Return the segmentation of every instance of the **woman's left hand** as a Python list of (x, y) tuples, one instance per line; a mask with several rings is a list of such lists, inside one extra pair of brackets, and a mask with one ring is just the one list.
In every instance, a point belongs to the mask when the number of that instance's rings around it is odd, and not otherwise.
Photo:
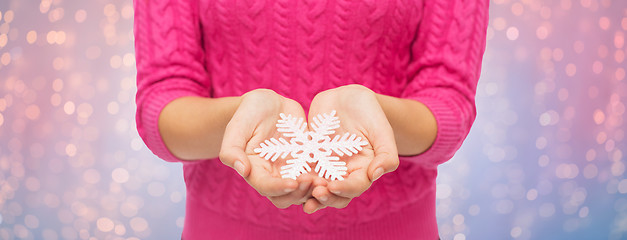
[[(369, 188), (373, 182), (386, 173), (396, 170), (399, 163), (398, 153), (393, 130), (373, 91), (361, 85), (348, 85), (321, 92), (313, 98), (309, 112), (309, 117), (315, 116), (322, 113), (328, 113), (335, 109), (340, 121), (340, 125), (335, 134), (353, 133), (369, 142), (359, 153), (349, 157), (345, 155), (339, 159), (347, 163), (347, 175), (343, 181), (328, 181), (318, 177), (314, 182), (313, 197), (302, 206), (305, 212), (312, 213), (327, 206), (338, 208), (345, 208), (352, 199), (359, 196)], [(310, 123), (314, 121), (308, 119)]]

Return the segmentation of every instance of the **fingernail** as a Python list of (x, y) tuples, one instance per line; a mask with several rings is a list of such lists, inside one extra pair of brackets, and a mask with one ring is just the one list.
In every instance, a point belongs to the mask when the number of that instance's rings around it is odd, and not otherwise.
[(234, 165), (234, 169), (242, 176), (243, 176), (243, 173), (245, 169), (245, 167), (240, 161), (236, 161)]
[(342, 192), (335, 190), (331, 190), (330, 192), (334, 194), (338, 195)]
[(283, 190), (287, 193), (288, 193), (292, 192), (296, 189), (294, 188), (287, 188)]
[(380, 178), (383, 174), (384, 172), (383, 168), (377, 168), (374, 172), (373, 177), (374, 177), (373, 181), (375, 181)]
[(320, 201), (324, 202), (328, 200), (328, 197), (326, 196), (321, 196), (320, 199)]

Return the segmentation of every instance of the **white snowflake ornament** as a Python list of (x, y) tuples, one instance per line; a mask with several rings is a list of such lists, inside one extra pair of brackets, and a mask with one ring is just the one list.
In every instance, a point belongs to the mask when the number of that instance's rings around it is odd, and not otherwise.
[(339, 127), (340, 121), (335, 115), (337, 111), (333, 110), (330, 114), (320, 114), (314, 117), (311, 125), (314, 131), (306, 131), (307, 125), (303, 118), (297, 118), (281, 113), (277, 125), (277, 131), (282, 133), (283, 137), (292, 138), (288, 141), (283, 138), (276, 139), (272, 138), (261, 143), (259, 148), (255, 148), (254, 152), (266, 159), (275, 162), (280, 156), (283, 160), (289, 155), (293, 158), (286, 161), (287, 165), (281, 167), (281, 174), (283, 178), (290, 178), (295, 179), (302, 174), (312, 170), (308, 163), (316, 163), (315, 171), (319, 176), (332, 180), (343, 180), (343, 177), (347, 172), (346, 162), (339, 161), (339, 156), (332, 156), (333, 151), (340, 156), (346, 155), (351, 156), (357, 153), (363, 149), (362, 146), (369, 144), (354, 134), (346, 133), (342, 136), (336, 135), (332, 138), (329, 136)]

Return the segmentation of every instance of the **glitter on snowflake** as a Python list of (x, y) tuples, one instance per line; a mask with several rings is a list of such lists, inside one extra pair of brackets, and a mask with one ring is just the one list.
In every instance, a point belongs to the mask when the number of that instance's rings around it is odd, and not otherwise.
[(332, 180), (344, 180), (343, 176), (347, 173), (346, 163), (339, 160), (339, 156), (332, 156), (333, 151), (340, 156), (357, 154), (368, 142), (364, 141), (355, 134), (346, 133), (342, 136), (336, 135), (332, 138), (329, 136), (338, 128), (340, 123), (339, 118), (335, 116), (336, 112), (334, 109), (330, 114), (320, 114), (314, 117), (311, 126), (314, 131), (306, 131), (307, 125), (303, 118), (298, 118), (281, 113), (277, 125), (277, 131), (282, 133), (283, 137), (292, 138), (288, 141), (281, 137), (278, 139), (272, 138), (261, 143), (259, 148), (253, 150), (265, 159), (275, 162), (280, 157), (283, 159), (289, 155), (293, 158), (286, 161), (287, 165), (281, 167), (281, 174), (283, 178), (290, 178), (295, 179), (302, 174), (312, 170), (308, 163), (316, 163), (315, 170), (319, 176)]

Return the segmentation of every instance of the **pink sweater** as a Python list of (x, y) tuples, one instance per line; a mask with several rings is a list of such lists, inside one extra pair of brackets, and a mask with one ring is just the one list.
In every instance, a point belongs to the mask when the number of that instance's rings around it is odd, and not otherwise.
[(137, 128), (146, 145), (158, 156), (167, 161), (181, 161), (170, 153), (162, 141), (157, 125), (160, 112), (171, 100), (184, 96), (222, 97), (237, 96), (257, 88), (269, 88), (302, 104), (306, 113), (313, 97), (320, 91), (352, 83), (364, 85), (378, 93), (420, 101), (430, 108), (437, 121), (438, 132), (436, 140), (429, 150), (417, 156), (403, 157), (397, 171), (385, 175), (343, 209), (328, 208), (311, 215), (304, 214), (300, 205), (279, 210), (253, 189), (233, 170), (215, 159), (183, 164), (187, 193), (183, 239), (439, 239), (435, 213), (435, 182), (438, 166), (452, 157), (468, 133), (476, 115), (474, 97), (484, 50), (488, 13), (488, 0), (368, 0), (360, 1), (338, 0), (135, 0), (135, 41), (137, 61)]

